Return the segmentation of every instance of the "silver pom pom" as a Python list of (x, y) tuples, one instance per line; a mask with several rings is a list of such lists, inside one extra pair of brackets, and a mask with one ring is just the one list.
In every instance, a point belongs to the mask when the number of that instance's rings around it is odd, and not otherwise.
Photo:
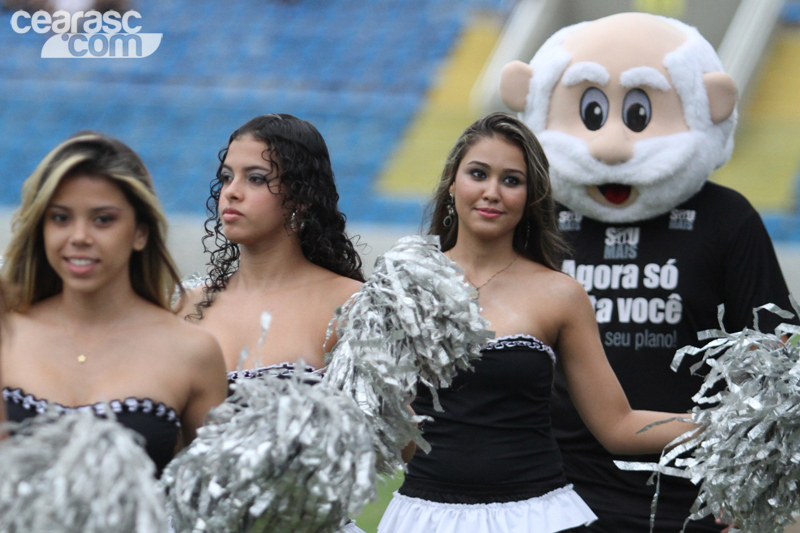
[(472, 297), (474, 292), (462, 279), (463, 274), (457, 266), (440, 252), (437, 237), (410, 236), (403, 239), (376, 261), (373, 273), (358, 292), (336, 311), (334, 320), (338, 342), (326, 359), (327, 367), (324, 382), (329, 387), (341, 390), (354, 398), (373, 426), (379, 473), (390, 474), (404, 467), (399, 451), (413, 439), (424, 451), (430, 449), (415, 426), (423, 417), (412, 416), (406, 407), (414, 398), (418, 383), (431, 389), (435, 406), (441, 410), (435, 388), (449, 386), (458, 369), (471, 369), (469, 361), (480, 356), (480, 350), (494, 333), (485, 330), (489, 323), (481, 317), (478, 302)]
[(182, 296), (181, 290), (186, 293), (190, 293), (191, 292), (199, 287), (205, 287), (208, 280), (208, 278), (201, 275), (197, 272), (193, 272), (180, 282), (180, 287), (176, 287), (176, 290), (172, 293), (171, 302), (173, 307), (177, 306), (181, 300)]
[(181, 285), (186, 292), (190, 292), (200, 287), (205, 287), (208, 280), (207, 276), (204, 276), (197, 272), (193, 272), (181, 281)]
[(62, 415), (51, 413), (41, 414), (20, 424), (7, 424), (13, 435), (0, 443), (0, 531), (11, 533), (47, 532), (52, 533), (105, 533), (112, 531), (143, 533), (167, 532), (167, 519), (162, 495), (155, 479), (155, 467), (139, 442), (141, 436), (111, 420), (101, 419), (90, 413), (75, 412)]
[[(403, 466), (399, 450), (413, 438), (426, 447), (414, 425), (419, 419), (405, 410), (420, 383), (432, 388), (449, 385), (458, 369), (466, 369), (492, 335), (456, 265), (441, 254), (435, 240), (413, 237), (404, 239), (377, 261), (374, 273), (357, 294), (335, 313), (338, 341), (332, 353), (326, 355), (327, 373), (320, 384), (311, 387), (298, 367), (293, 378), (281, 379), (267, 375), (257, 379), (237, 379), (234, 395), (211, 413), (209, 423), (198, 431), (198, 438), (169, 465), (161, 478), (168, 489), (168, 505), (178, 531), (216, 532), (239, 531), (334, 532), (375, 496), (376, 469), (390, 474)], [(269, 317), (261, 315), (262, 333), (269, 326)]]
[[(782, 323), (773, 334), (758, 331), (758, 310), (768, 310), (788, 320), (792, 315), (770, 304), (754, 309), (754, 329), (746, 329), (738, 333), (727, 333), (723, 329), (701, 332), (700, 340), (714, 339), (701, 348), (685, 347), (677, 352), (672, 365), (676, 370), (685, 356), (702, 354), (702, 359), (691, 368), (694, 373), (705, 363), (710, 369), (700, 390), (692, 399), (699, 405), (692, 410), (692, 421), (702, 427), (687, 434), (690, 439), (663, 455), (658, 465), (616, 463), (622, 468), (653, 471), (687, 478), (701, 486), (689, 519), (698, 519), (712, 514), (748, 533), (781, 533), (800, 513), (800, 492), (797, 487), (800, 476), (800, 403), (798, 399), (800, 391), (800, 327)], [(794, 334), (790, 342), (784, 343), (779, 336)], [(678, 457), (691, 449), (691, 458)], [(721, 383), (727, 386), (722, 392), (715, 392)], [(724, 310), (721, 305), (719, 313), (721, 325)], [(792, 299), (795, 312), (800, 315), (796, 302)]]
[(240, 531), (249, 533), (281, 531), (333, 533), (375, 496), (375, 469), (369, 429), (363, 415), (350, 398), (337, 391), (304, 383), (299, 377), (287, 379), (265, 376), (261, 378), (239, 380), (234, 395), (211, 412), (207, 425), (198, 431), (198, 437), (168, 465), (161, 479), (169, 489), (168, 507), (177, 531), (218, 532)]

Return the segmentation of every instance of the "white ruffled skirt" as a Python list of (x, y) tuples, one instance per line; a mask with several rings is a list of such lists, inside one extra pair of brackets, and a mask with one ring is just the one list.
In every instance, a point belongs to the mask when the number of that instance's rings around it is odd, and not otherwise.
[(553, 533), (589, 524), (598, 518), (573, 489), (571, 484), (541, 496), (515, 502), (480, 504), (439, 503), (394, 493), (392, 501), (385, 512), (378, 528), (379, 533)]

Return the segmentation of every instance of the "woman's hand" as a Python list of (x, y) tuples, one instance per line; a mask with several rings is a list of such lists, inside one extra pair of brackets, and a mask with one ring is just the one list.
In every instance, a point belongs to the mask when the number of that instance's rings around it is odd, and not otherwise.
[[(414, 441), (410, 441), (401, 451), (401, 457), (405, 463), (409, 463), (413, 457), (416, 451), (416, 444)], [(416, 414), (413, 409), (410, 405), (406, 405), (406, 409), (412, 417), (417, 415)], [(414, 424), (415, 427), (418, 427), (418, 424)]]

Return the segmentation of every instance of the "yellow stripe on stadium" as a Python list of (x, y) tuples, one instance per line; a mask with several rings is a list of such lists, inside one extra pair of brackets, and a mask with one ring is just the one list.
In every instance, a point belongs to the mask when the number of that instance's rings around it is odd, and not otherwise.
[(378, 186), (381, 193), (397, 197), (430, 197), (435, 189), (444, 163), (450, 150), (459, 136), (477, 117), (469, 107), (469, 94), (493, 48), (502, 28), (500, 22), (494, 18), (484, 16), (475, 18), (464, 31), (458, 43), (440, 71), (440, 80), (429, 94), (426, 102), (413, 121), (405, 137), (401, 140), (379, 179)]
[(759, 210), (790, 211), (794, 207), (795, 187), (800, 166), (800, 62), (800, 29), (779, 27), (775, 43), (754, 83), (754, 87), (746, 102), (740, 105), (740, 121), (737, 131), (732, 159), (714, 174), (713, 180), (742, 192)]
[(634, 0), (633, 5), (633, 9), (637, 11), (676, 18), (680, 18), (685, 10), (685, 0)]

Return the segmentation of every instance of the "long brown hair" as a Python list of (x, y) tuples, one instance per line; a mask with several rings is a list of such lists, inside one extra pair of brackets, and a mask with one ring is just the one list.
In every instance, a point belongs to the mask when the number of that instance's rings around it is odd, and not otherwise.
[(14, 214), (12, 225), (13, 236), (6, 251), (2, 278), (8, 281), (10, 290), (8, 296), (10, 310), (21, 310), (62, 291), (62, 281), (47, 260), (44, 247), (43, 224), (46, 211), (59, 185), (69, 178), (78, 174), (86, 174), (107, 179), (120, 189), (134, 209), (137, 223), (146, 226), (148, 235), (144, 250), (133, 252), (130, 261), (130, 279), (133, 290), (141, 297), (165, 309), (171, 310), (171, 297), (175, 290), (180, 290), (180, 277), (166, 246), (166, 233), (167, 221), (156, 196), (151, 178), (144, 164), (134, 151), (121, 142), (94, 132), (81, 132), (58, 146), (46, 156), (22, 186), (22, 205)]
[(465, 130), (451, 151), (443, 169), (438, 189), (428, 208), (431, 214), (428, 234), (440, 236), (442, 250), (447, 251), (456, 244), (458, 230), (457, 220), (447, 227), (443, 222), (448, 213), (448, 206), (451, 202), (450, 190), (462, 159), (471, 147), (483, 138), (498, 137), (518, 147), (524, 155), (527, 177), (526, 182), (527, 194), (526, 207), (522, 217), (515, 229), (512, 243), (515, 251), (521, 255), (555, 270), (560, 270), (560, 261), (569, 249), (557, 227), (555, 212), (555, 202), (552, 197), (549, 175), (549, 163), (540, 144), (532, 132), (520, 121), (504, 113), (491, 113), (474, 123)]

